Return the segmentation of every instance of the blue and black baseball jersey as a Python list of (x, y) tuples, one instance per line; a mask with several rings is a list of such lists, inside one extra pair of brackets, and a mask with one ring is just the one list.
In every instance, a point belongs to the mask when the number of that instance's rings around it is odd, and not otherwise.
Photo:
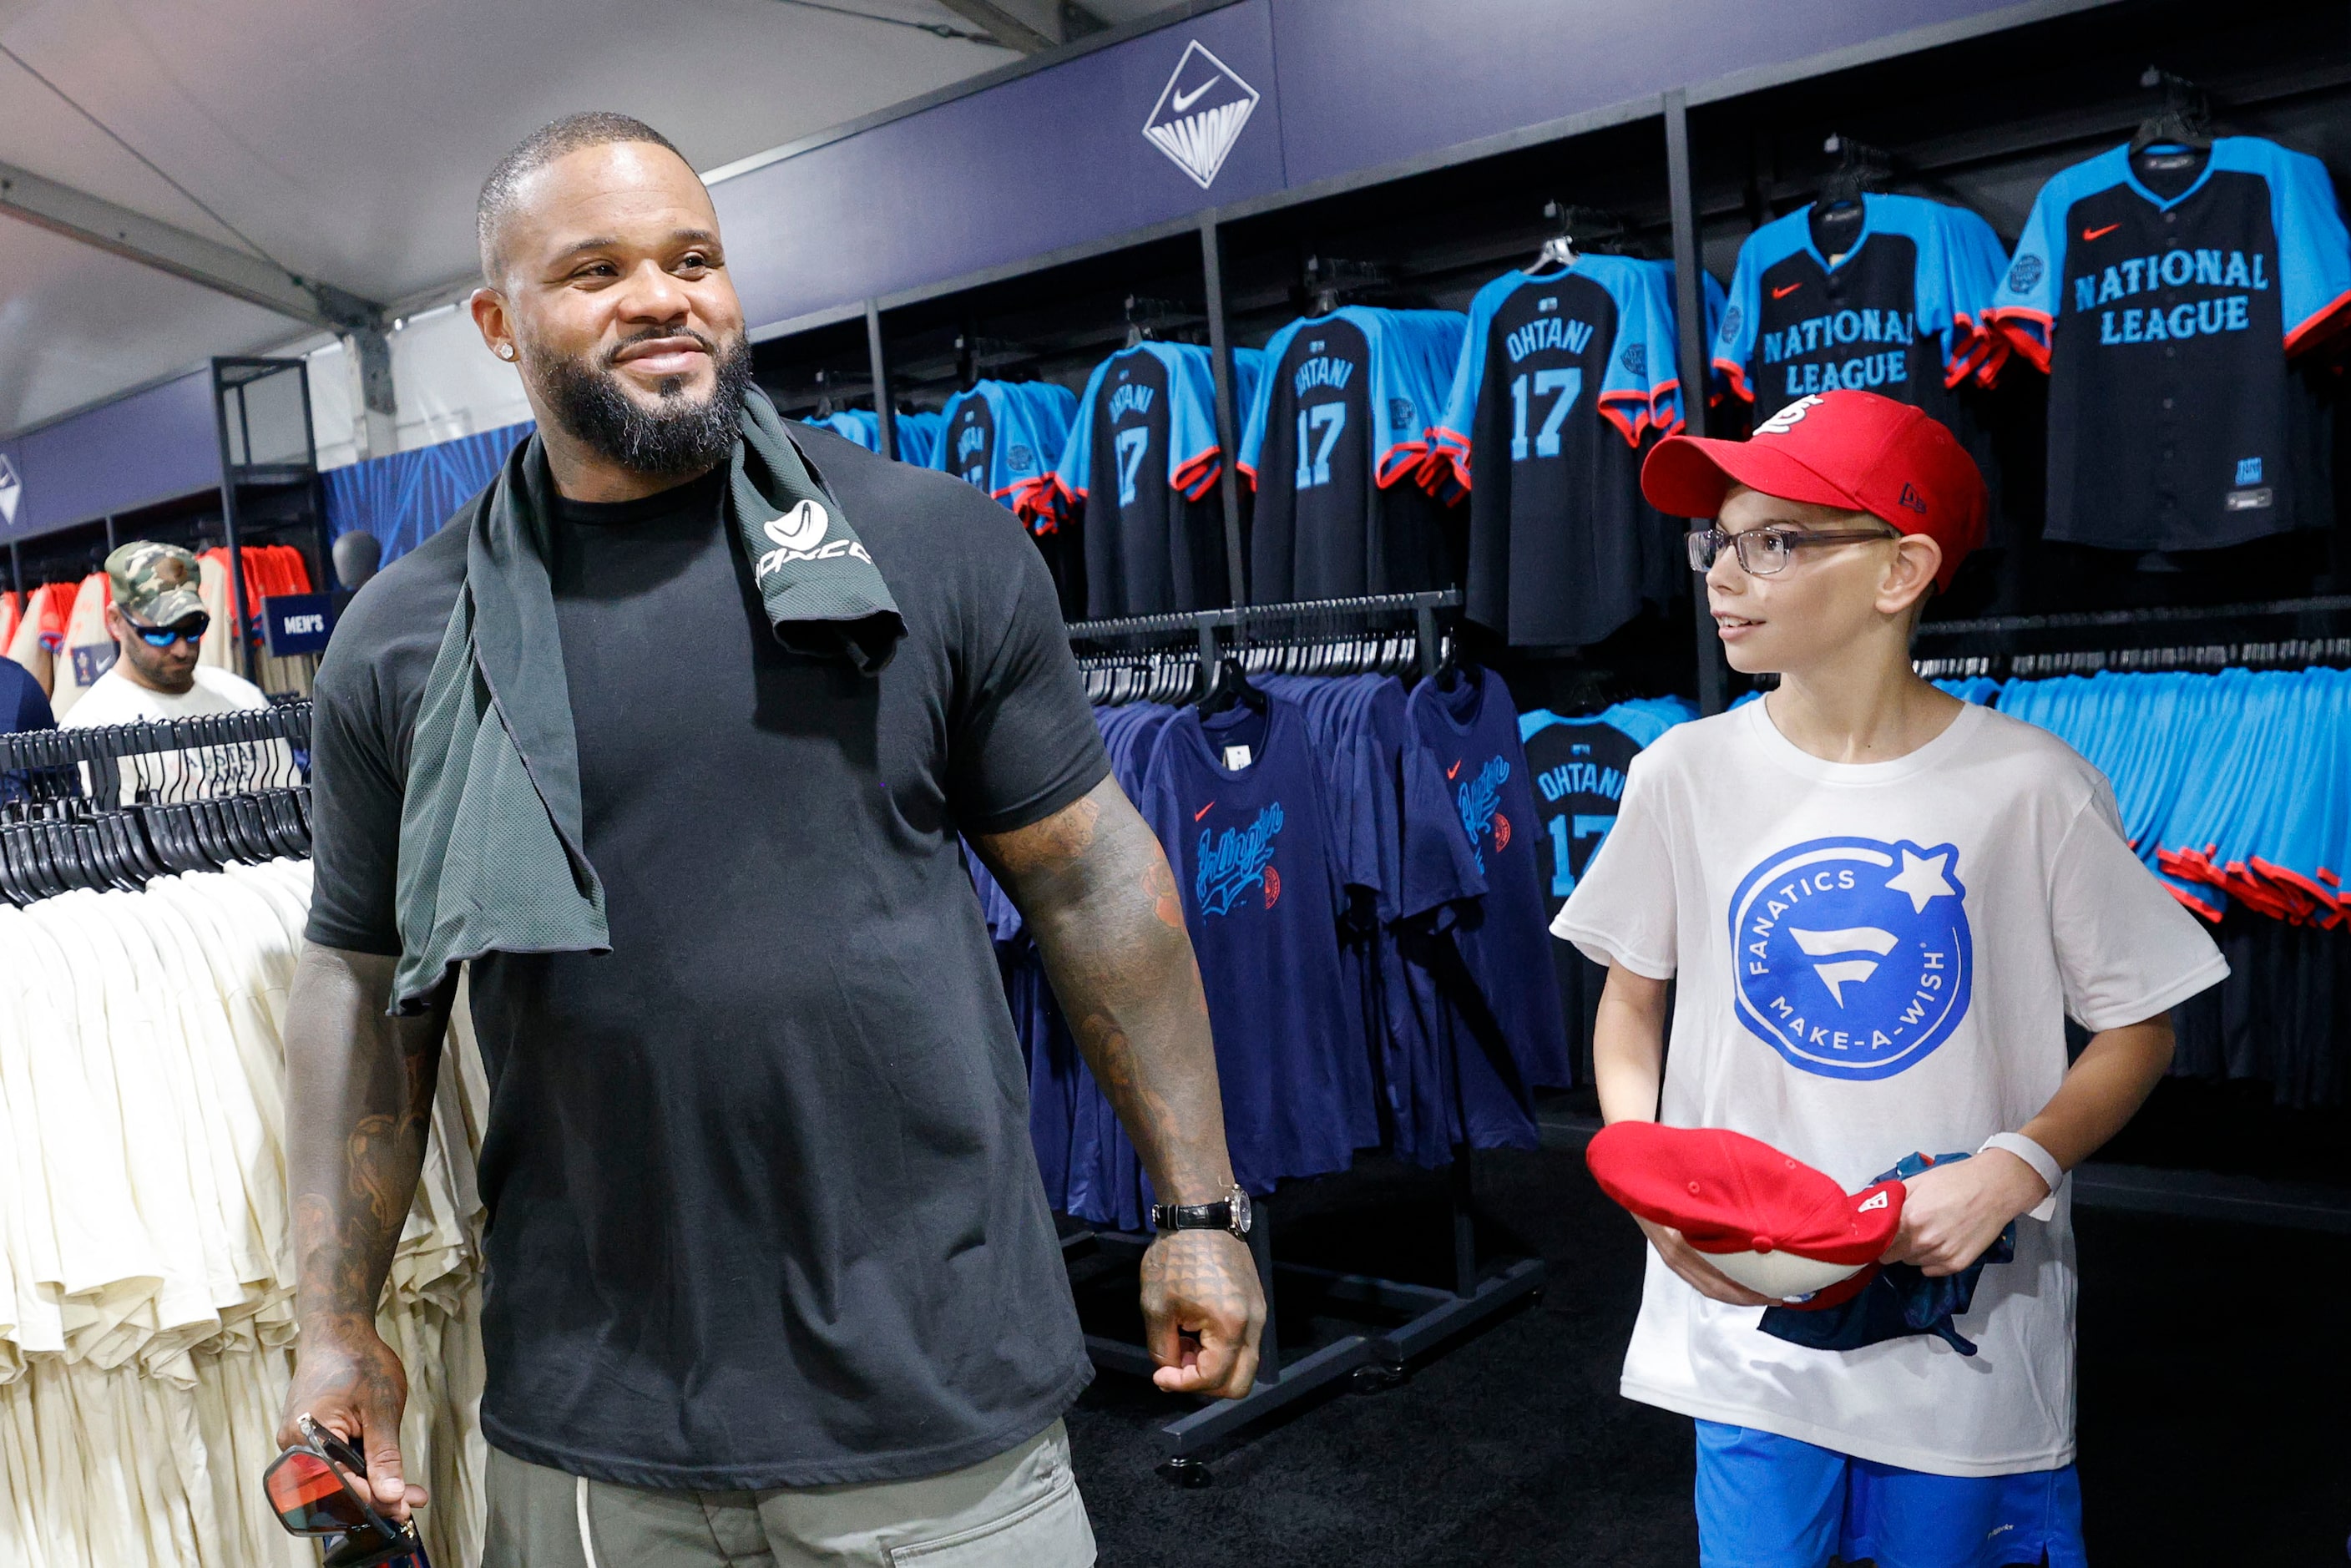
[[(1679, 697), (1624, 702), (1593, 716), (1569, 717), (1542, 708), (1522, 713), (1519, 721), (1538, 823), (1537, 857), (1543, 892), (1546, 926), (1556, 915), (1613, 826), (1631, 760), (1673, 725), (1698, 716), (1695, 708)], [(1573, 1061), (1580, 1076), (1589, 1076), (1590, 1030), (1606, 972), (1569, 943), (1554, 939), (1550, 946)]]
[(1428, 436), (1458, 357), (1467, 318), (1454, 312), (1347, 308), (1286, 325), (1268, 342), (1260, 380), (1245, 421), (1239, 464), (1256, 489), (1249, 580), (1251, 601), (1260, 603), (1437, 588), (1458, 580), (1458, 549), (1445, 505), (1411, 480), (1430, 455)]
[(1008, 382), (988, 380), (950, 398), (944, 411), (940, 443), (932, 465), (967, 480), (1010, 509), (1043, 483), (1065, 445), (1077, 399), (1067, 388), (1050, 382)]
[(1867, 390), (1921, 408), (1949, 426), (1960, 424), (1956, 390), (1971, 376), (1989, 382), (2005, 354), (2005, 343), (1989, 329), (1987, 316), (2006, 264), (2005, 251), (1990, 224), (1973, 212), (1918, 197), (1869, 193), (1855, 207), (1824, 212), (1817, 204), (1764, 225), (1743, 244), (1714, 343), (1713, 364), (1761, 420), (1799, 397), (1841, 388)]
[(2289, 356), (2339, 328), (2351, 306), (2351, 246), (2326, 169), (2316, 160), (2259, 138), (2230, 137), (2200, 149), (2159, 144), (2137, 152), (2120, 146), (2058, 173), (2040, 192), (1991, 310), (1997, 325), (2050, 377), (2047, 538), (2124, 549), (2198, 549), (2326, 524), (2331, 511), (2323, 427), (2316, 399), (2288, 364)]
[(896, 413), (893, 423), (898, 460), (920, 467), (934, 467), (944, 420), (942, 413), (925, 412), (901, 412)]
[(1343, 1169), (1353, 1158), (1355, 1120), (1349, 1109), (1371, 1099), (1359, 1016), (1351, 1009), (1338, 938), (1349, 877), (1330, 831), (1325, 772), (1298, 705), (1272, 696), (1263, 715), (1243, 705), (1204, 722), (1196, 707), (1182, 708), (1160, 731), (1139, 807), (1171, 861), (1199, 965), (1214, 1032), (1228, 1145), (1238, 1181), (1256, 1193), (1282, 1179)]
[(1475, 298), (1447, 397), (1430, 434), (1442, 463), (1470, 493), (1466, 607), (1470, 617), (1520, 645), (1581, 645), (1599, 641), (1631, 619), (1645, 600), (1669, 591), (1681, 528), (1651, 508), (1639, 494), (1639, 468), (1646, 437), (1682, 423), (1671, 268), (1615, 255), (1585, 255), (1568, 268), (1540, 274), (1511, 272), (1486, 285)]
[[(1087, 616), (1102, 618), (1223, 607), (1231, 597), (1222, 511), (1217, 492), (1223, 457), (1216, 429), (1213, 366), (1209, 350), (1194, 345), (1145, 342), (1114, 354), (1092, 371), (1056, 469), (1028, 510), (1038, 533), (1059, 533), (1083, 553)], [(1235, 351), (1236, 407), (1246, 408), (1254, 394), (1261, 356), (1254, 350)]]

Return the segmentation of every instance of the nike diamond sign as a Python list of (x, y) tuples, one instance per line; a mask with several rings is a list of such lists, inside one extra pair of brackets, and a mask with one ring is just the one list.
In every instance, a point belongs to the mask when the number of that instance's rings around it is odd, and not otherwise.
[(1232, 150), (1261, 96), (1196, 39), (1190, 41), (1142, 130), (1146, 138), (1205, 190), (1208, 188)]
[(13, 526), (22, 495), (22, 485), (17, 474), (6, 455), (0, 455), (0, 527)]

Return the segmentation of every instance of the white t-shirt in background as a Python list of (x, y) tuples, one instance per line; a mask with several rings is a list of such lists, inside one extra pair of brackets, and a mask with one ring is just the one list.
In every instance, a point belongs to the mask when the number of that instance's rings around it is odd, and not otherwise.
[[(284, 741), (215, 747), (198, 751), (142, 754), (120, 758), (123, 797), (127, 800), (144, 793), (175, 799), (188, 793), (219, 794), (226, 790), (291, 785), (300, 781)], [(193, 685), (184, 694), (165, 694), (131, 681), (119, 664), (106, 672), (59, 721), (62, 727), (82, 727), (166, 720), (270, 707), (262, 690), (231, 672), (200, 663), (193, 668)], [(193, 758), (203, 786), (200, 791), (184, 790), (189, 759)]]
[[(1934, 741), (1893, 762), (1856, 765), (1823, 762), (1785, 739), (1759, 703), (1671, 730), (1633, 762), (1617, 821), (1552, 928), (1596, 961), (1677, 983), (1659, 1112), (1666, 1124), (1730, 1128), (1771, 1143), (1856, 1191), (1909, 1153), (1974, 1152), (1991, 1134), (2021, 1129), (2053, 1097), (2068, 1066), (2064, 1018), (2095, 1031), (2151, 1019), (2223, 978), (2228, 967), (2211, 941), (2131, 852), (2106, 779), (2055, 736), (1982, 706), (1967, 706)], [(1620, 1385), (1627, 1396), (1695, 1416), (1759, 1428), (1873, 1460), (1936, 1474), (1990, 1475), (2055, 1468), (2074, 1459), (2075, 1270), (2066, 1183), (2049, 1221), (2019, 1220), (2016, 1260), (1987, 1267), (1959, 1331), (1980, 1347), (1971, 1359), (1928, 1334), (1842, 1352), (1804, 1348), (1760, 1331), (1761, 1310), (1704, 1299), (1650, 1252), (1640, 1312)]]

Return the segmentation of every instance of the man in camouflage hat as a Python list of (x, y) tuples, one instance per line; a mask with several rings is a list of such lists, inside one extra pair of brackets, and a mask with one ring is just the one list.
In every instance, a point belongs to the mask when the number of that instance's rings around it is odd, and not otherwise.
[(104, 561), (111, 597), (104, 622), (120, 652), (115, 662), (65, 715), (68, 727), (110, 725), (266, 707), (266, 699), (258, 688), (225, 668), (199, 663), (200, 646), (211, 622), (201, 591), (197, 559), (183, 547), (141, 539), (120, 545)]

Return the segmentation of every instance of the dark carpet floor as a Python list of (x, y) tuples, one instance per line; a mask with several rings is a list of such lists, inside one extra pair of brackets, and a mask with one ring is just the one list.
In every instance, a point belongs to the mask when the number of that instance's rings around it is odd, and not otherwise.
[[(1188, 1408), (1134, 1377), (1105, 1373), (1070, 1415), (1075, 1454), (1106, 1568), (1440, 1568), (1695, 1563), (1690, 1423), (1617, 1396), (1615, 1376), (1638, 1301), (1638, 1231), (1595, 1190), (1575, 1149), (1482, 1155), (1476, 1176), (1482, 1248), (1544, 1257), (1552, 1277), (1541, 1300), (1418, 1364), (1401, 1386), (1368, 1396), (1339, 1386), (1216, 1457), (1209, 1488), (1179, 1490), (1156, 1476), (1158, 1427)], [(2081, 1464), (2093, 1560), (2105, 1564), (2343, 1563), (2351, 1501), (2344, 1415), (2351, 1399), (2351, 1347), (2344, 1334), (2351, 1239), (2088, 1209), (2076, 1214), (2082, 1264)], [(1376, 1165), (1283, 1192), (1275, 1231), (1279, 1256), (1441, 1282), (1448, 1256), (1442, 1177)], [(1090, 1326), (1102, 1332), (1131, 1326), (1131, 1274), (1080, 1291)], [(1339, 1326), (1292, 1313), (1281, 1322), (1286, 1347), (1325, 1341)]]

